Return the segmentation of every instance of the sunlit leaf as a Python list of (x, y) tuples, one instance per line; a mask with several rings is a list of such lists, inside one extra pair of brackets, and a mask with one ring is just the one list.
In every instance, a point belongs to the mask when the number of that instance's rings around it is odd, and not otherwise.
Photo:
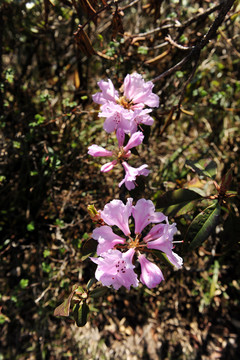
[(164, 194), (164, 195), (157, 199), (156, 207), (162, 211), (165, 215), (170, 216), (179, 216), (184, 214), (191, 210), (195, 205), (195, 201), (202, 199), (202, 196), (198, 193), (194, 191), (192, 191), (188, 189), (176, 189), (178, 190), (169, 191)]
[(209, 236), (214, 230), (219, 221), (221, 209), (220, 205), (216, 202), (202, 211), (201, 213), (196, 216), (190, 225), (187, 232), (186, 236), (185, 241), (188, 247), (188, 250), (192, 250), (200, 246)]
[(216, 162), (212, 160), (210, 161), (206, 164), (206, 160), (195, 161), (187, 160), (185, 164), (189, 167), (200, 176), (207, 177), (213, 179), (215, 178), (217, 171), (217, 166)]

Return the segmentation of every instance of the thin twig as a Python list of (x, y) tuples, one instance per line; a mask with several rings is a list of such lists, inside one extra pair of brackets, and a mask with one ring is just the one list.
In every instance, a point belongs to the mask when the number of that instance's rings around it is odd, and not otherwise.
[(184, 46), (177, 43), (173, 40), (169, 34), (167, 34), (169, 35), (165, 37), (165, 40), (169, 42), (172, 45), (177, 48), (181, 50), (191, 50), (192, 48), (193, 47)]
[(133, 1), (129, 4), (118, 9), (121, 10), (119, 11), (124, 10), (132, 6), (133, 6), (141, 0), (135, 0)]

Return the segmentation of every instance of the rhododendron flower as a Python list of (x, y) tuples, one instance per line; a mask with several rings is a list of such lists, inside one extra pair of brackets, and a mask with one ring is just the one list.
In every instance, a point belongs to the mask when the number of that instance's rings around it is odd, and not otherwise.
[(132, 134), (129, 140), (125, 146), (123, 146), (125, 138), (125, 134), (122, 129), (118, 129), (116, 133), (117, 138), (118, 142), (118, 151), (116, 152), (107, 150), (100, 146), (94, 144), (94, 145), (89, 146), (88, 150), (88, 154), (94, 156), (94, 157), (115, 156), (116, 159), (112, 160), (112, 161), (102, 165), (101, 170), (103, 172), (109, 172), (120, 162), (125, 170), (126, 174), (123, 180), (119, 183), (119, 187), (124, 183), (128, 190), (135, 188), (135, 182), (137, 176), (142, 175), (147, 176), (150, 171), (145, 169), (149, 166), (145, 164), (138, 168), (134, 168), (127, 164), (125, 160), (128, 160), (131, 155), (130, 149), (137, 146), (141, 144), (144, 138), (144, 136), (141, 131), (136, 132)]
[[(127, 259), (133, 261), (134, 252), (137, 256), (141, 266), (141, 272), (140, 281), (150, 288), (154, 287), (160, 283), (164, 278), (162, 273), (158, 266), (151, 262), (142, 253), (148, 253), (152, 249), (156, 249), (166, 254), (170, 262), (179, 269), (182, 265), (182, 258), (172, 251), (173, 247), (173, 237), (177, 230), (175, 224), (169, 224), (167, 217), (160, 212), (156, 212), (152, 201), (143, 199), (138, 200), (135, 206), (132, 204), (133, 198), (128, 198), (126, 205), (120, 200), (113, 200), (104, 207), (103, 211), (97, 211), (100, 215), (103, 225), (95, 229), (92, 236), (98, 242), (97, 251), (97, 255), (101, 256), (100, 260), (93, 258), (92, 259), (99, 266), (96, 273), (96, 278), (101, 281), (106, 285), (120, 286), (120, 280), (116, 283), (115, 271), (114, 274), (114, 282), (110, 281), (109, 272), (115, 270), (114, 266), (115, 256), (119, 259), (120, 255), (127, 256)], [(130, 233), (129, 222), (131, 215), (135, 223), (135, 229)], [(146, 235), (142, 233), (146, 227), (151, 224), (159, 223), (151, 228)], [(128, 280), (125, 281), (128, 286), (124, 285), (124, 272), (121, 272), (121, 284), (129, 289)], [(110, 226), (118, 227), (123, 234), (116, 234)]]
[(138, 284), (137, 274), (132, 270), (136, 267), (132, 263), (132, 259), (134, 255), (134, 249), (129, 249), (127, 252), (123, 253), (118, 250), (109, 250), (101, 254), (101, 257), (95, 258), (91, 258), (92, 261), (98, 265), (95, 275), (96, 279), (102, 282), (106, 286), (112, 285), (114, 289), (118, 290), (122, 286), (126, 287), (129, 291), (131, 285), (137, 288)]
[(149, 114), (152, 110), (150, 109), (144, 109), (145, 106), (154, 107), (159, 107), (159, 97), (155, 94), (152, 91), (154, 85), (151, 81), (145, 82), (141, 75), (136, 73), (134, 73), (125, 77), (123, 85), (123, 92), (122, 96), (116, 91), (111, 80), (105, 81), (101, 80), (98, 84), (101, 92), (98, 92), (92, 96), (93, 101), (101, 105), (99, 116), (106, 118), (104, 125), (104, 129), (109, 133), (119, 128), (123, 129), (127, 133), (135, 133), (139, 124), (152, 125), (154, 120)]
[(136, 177), (142, 175), (147, 177), (150, 171), (146, 169), (149, 166), (145, 164), (137, 168), (134, 168), (129, 165), (125, 162), (122, 163), (122, 164), (126, 173), (124, 179), (119, 183), (119, 187), (121, 187), (124, 182), (126, 187), (129, 190), (131, 190), (135, 188), (135, 183)]

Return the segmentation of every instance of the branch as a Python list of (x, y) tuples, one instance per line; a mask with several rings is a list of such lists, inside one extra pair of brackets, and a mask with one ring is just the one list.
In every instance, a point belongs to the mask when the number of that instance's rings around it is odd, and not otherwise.
[(171, 68), (169, 69), (152, 80), (152, 82), (155, 82), (160, 80), (176, 71), (180, 68), (185, 64), (191, 60), (195, 60), (195, 73), (197, 66), (196, 68), (196, 64), (199, 60), (200, 54), (202, 49), (207, 45), (210, 40), (216, 36), (216, 33), (219, 27), (222, 23), (224, 20), (226, 15), (233, 5), (235, 1), (236, 0), (225, 0), (227, 1), (223, 2), (218, 15), (207, 33), (201, 39), (198, 44), (196, 44), (185, 58), (184, 58), (178, 63)]

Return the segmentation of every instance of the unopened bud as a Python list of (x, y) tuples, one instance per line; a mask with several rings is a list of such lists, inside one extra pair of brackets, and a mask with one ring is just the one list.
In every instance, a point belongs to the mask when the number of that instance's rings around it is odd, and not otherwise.
[(101, 220), (101, 216), (99, 210), (98, 212), (94, 205), (88, 205), (87, 210), (90, 216), (93, 221), (97, 221)]

